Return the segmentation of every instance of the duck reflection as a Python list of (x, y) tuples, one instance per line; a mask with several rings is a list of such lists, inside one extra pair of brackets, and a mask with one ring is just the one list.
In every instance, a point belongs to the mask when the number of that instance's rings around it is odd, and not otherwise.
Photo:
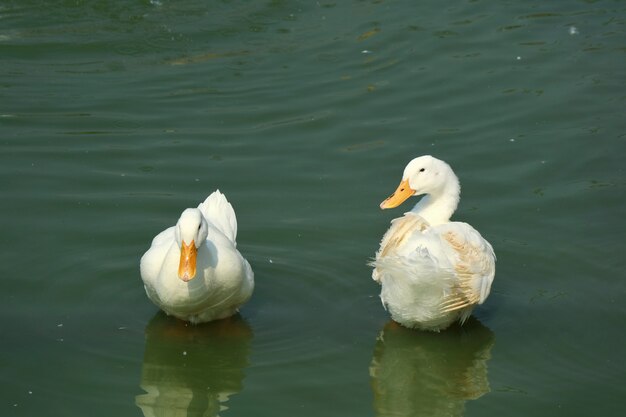
[(168, 416), (217, 416), (219, 412), (228, 408), (224, 404), (232, 394), (238, 393), (243, 388), (244, 371), (248, 364), (252, 332), (247, 323), (239, 315), (226, 319), (200, 325), (192, 325), (158, 312), (146, 327), (146, 342), (140, 387), (147, 393), (136, 396), (136, 403), (146, 417)]
[(444, 332), (438, 333), (416, 331), (405, 328), (392, 321), (385, 326), (377, 340), (370, 369), (371, 382), (374, 393), (374, 405), (377, 416), (463, 416), (466, 401), (476, 399), (490, 391), (487, 376), (487, 362), (490, 358), (490, 352), (495, 340), (494, 333), (471, 316), (463, 326), (454, 325)]

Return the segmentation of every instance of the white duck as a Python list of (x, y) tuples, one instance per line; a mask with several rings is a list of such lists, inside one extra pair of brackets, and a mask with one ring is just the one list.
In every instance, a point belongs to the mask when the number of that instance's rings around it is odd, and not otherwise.
[(375, 259), (371, 264), (374, 268), (372, 278), (382, 285), (381, 300), (395, 321), (409, 328), (438, 331), (444, 329), (456, 321), (464, 322), (477, 304), (482, 304), (488, 297), (495, 273), (495, 255), (491, 245), (469, 224), (461, 222), (450, 222), (450, 218), (456, 209), (460, 198), (460, 183), (448, 163), (428, 155), (413, 159), (405, 168), (401, 182), (396, 191), (379, 205), (383, 209), (394, 208), (410, 197), (416, 195), (425, 195), (413, 208), (402, 217), (393, 220), (390, 227), (383, 237)]
[(192, 323), (206, 322), (232, 316), (251, 296), (254, 286), (253, 273), (249, 264), (236, 248), (237, 221), (233, 208), (224, 195), (217, 190), (196, 208), (189, 208), (183, 211), (176, 225), (161, 232), (153, 240), (151, 246), (140, 260), (140, 271), (148, 298), (168, 314)]

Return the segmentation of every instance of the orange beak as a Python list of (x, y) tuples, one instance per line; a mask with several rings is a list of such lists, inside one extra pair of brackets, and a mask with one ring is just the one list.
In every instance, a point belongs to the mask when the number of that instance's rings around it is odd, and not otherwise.
[(196, 269), (197, 249), (193, 240), (189, 246), (183, 240), (182, 244), (178, 274), (179, 278), (184, 281), (187, 282), (194, 278), (196, 274)]
[(403, 180), (399, 185), (394, 193), (386, 199), (380, 204), (380, 208), (383, 209), (394, 208), (398, 206), (410, 197), (414, 195), (415, 191), (409, 185), (408, 180)]

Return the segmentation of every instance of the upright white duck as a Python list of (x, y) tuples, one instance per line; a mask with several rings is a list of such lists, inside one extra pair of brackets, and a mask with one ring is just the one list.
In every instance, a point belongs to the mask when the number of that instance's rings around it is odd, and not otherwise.
[(460, 183), (448, 163), (428, 155), (413, 159), (406, 167), (400, 184), (394, 193), (380, 204), (381, 209), (395, 208), (410, 197), (416, 195), (425, 195), (414, 207), (402, 217), (394, 219), (390, 227), (383, 237), (375, 259), (371, 264), (374, 268), (372, 278), (382, 285), (381, 300), (395, 321), (409, 328), (438, 331), (444, 329), (456, 321), (464, 322), (477, 304), (482, 304), (488, 297), (495, 273), (495, 255), (491, 245), (469, 224), (461, 222), (450, 222), (450, 218), (456, 209), (460, 199)]
[(176, 225), (169, 228), (158, 234), (153, 240), (151, 246), (140, 260), (140, 271), (148, 298), (169, 315), (194, 323), (206, 322), (231, 316), (251, 297), (254, 286), (253, 272), (249, 264), (236, 248), (237, 221), (234, 210), (223, 194), (217, 190), (196, 208), (189, 208), (183, 211)]

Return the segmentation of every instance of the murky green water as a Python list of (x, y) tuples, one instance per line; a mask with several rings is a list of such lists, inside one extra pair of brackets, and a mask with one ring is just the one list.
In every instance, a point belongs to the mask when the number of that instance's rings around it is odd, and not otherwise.
[[(217, 416), (618, 416), (623, 412), (626, 369), (624, 223), (626, 134), (625, 99), (625, 3), (620, 1), (322, 1), (75, 1), (8, 1), (0, 3), (0, 220), (2, 247), (0, 285), (0, 414), (4, 416)], [(390, 220), (403, 210), (380, 211), (377, 204), (395, 188), (406, 162), (419, 154), (432, 154), (449, 162), (462, 180), (463, 194), (456, 218), (473, 224), (494, 245), (499, 261), (491, 296), (466, 326), (437, 334), (413, 332), (390, 324), (367, 266)], [(156, 233), (175, 222), (182, 209), (195, 205), (218, 187), (234, 205), (239, 221), (239, 248), (255, 269), (257, 291), (236, 319), (190, 328), (159, 314), (144, 294), (137, 263)]]

